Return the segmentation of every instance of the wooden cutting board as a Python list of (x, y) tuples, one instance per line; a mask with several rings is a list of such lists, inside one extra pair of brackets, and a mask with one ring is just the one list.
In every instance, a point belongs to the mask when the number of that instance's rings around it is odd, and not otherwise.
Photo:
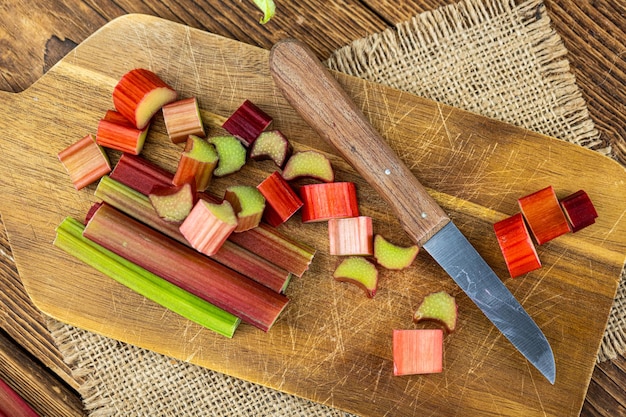
[[(319, 249), (310, 270), (288, 287), (290, 305), (268, 334), (243, 324), (230, 341), (168, 312), (53, 247), (54, 229), (66, 215), (81, 219), (93, 200), (93, 186), (76, 193), (56, 156), (59, 151), (96, 128), (99, 118), (112, 106), (111, 91), (122, 74), (137, 66), (152, 69), (180, 92), (182, 97), (197, 96), (203, 111), (227, 116), (248, 98), (275, 118), (275, 126), (288, 136), (297, 150), (316, 148), (329, 154), (339, 179), (357, 182), (362, 213), (374, 217), (374, 230), (404, 245), (409, 241), (382, 200), (302, 122), (274, 87), (268, 71), (268, 51), (152, 17), (131, 14), (109, 23), (69, 54), (32, 87), (20, 94), (0, 93), (1, 164), (0, 210), (6, 225), (21, 278), (32, 299), (43, 312), (63, 322), (186, 361), (362, 415), (371, 416), (475, 415), (578, 416), (589, 381), (626, 254), (626, 171), (616, 162), (580, 147), (358, 79), (336, 74), (342, 84), (379, 130), (513, 292), (546, 335), (554, 351), (557, 370), (556, 385), (550, 385), (487, 320), (424, 251), (410, 268), (401, 272), (381, 271), (379, 291), (374, 299), (368, 299), (358, 287), (334, 282), (331, 276), (338, 259), (328, 255), (326, 224), (302, 225), (297, 215), (280, 228)], [(492, 228), (493, 223), (518, 212), (516, 199), (552, 184), (560, 198), (584, 188), (600, 213), (596, 224), (575, 234), (565, 235), (537, 249), (544, 267), (521, 278), (509, 279)], [(444, 373), (426, 376), (394, 377), (392, 373), (391, 330), (412, 327), (411, 316), (425, 294), (444, 289), (455, 295), (459, 306), (459, 330), (445, 338)], [(145, 156), (173, 170), (180, 150), (168, 141), (158, 115), (145, 148)], [(239, 175), (212, 184), (217, 194), (230, 182), (256, 184), (274, 169), (270, 162), (248, 164)]]

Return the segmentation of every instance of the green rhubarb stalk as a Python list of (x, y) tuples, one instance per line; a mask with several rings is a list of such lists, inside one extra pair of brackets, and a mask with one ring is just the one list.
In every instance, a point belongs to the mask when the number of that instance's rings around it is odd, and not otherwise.
[(213, 305), (146, 270), (97, 244), (83, 236), (84, 225), (70, 217), (66, 217), (56, 230), (56, 237), (53, 244), (92, 267), (143, 296), (180, 315), (219, 334), (231, 338), (240, 322), (239, 318)]

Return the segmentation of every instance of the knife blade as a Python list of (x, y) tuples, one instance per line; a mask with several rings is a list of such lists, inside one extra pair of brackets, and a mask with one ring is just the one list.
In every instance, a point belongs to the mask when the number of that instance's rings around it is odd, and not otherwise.
[(507, 288), (453, 223), (447, 215), (371, 124), (334, 77), (322, 64), (307, 45), (295, 39), (285, 39), (275, 44), (270, 53), (269, 66), (274, 82), (285, 98), (298, 113), (321, 137), (334, 146), (347, 162), (380, 194), (393, 210), (404, 229), (414, 242), (425, 249), (443, 268), (487, 317), (528, 361), (533, 364), (550, 383), (554, 384), (556, 371), (553, 352), (544, 334)]

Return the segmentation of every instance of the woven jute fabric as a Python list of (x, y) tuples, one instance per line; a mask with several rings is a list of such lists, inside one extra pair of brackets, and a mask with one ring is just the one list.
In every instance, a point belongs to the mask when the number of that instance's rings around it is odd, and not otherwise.
[[(586, 105), (571, 73), (565, 56), (567, 52), (551, 26), (542, 2), (531, 0), (520, 3), (504, 0), (467, 0), (422, 14), (389, 30), (357, 41), (335, 52), (326, 62), (330, 68), (501, 120), (590, 148), (609, 155), (612, 151), (603, 142), (588, 114)], [(90, 416), (308, 416), (351, 416), (343, 412), (111, 339), (52, 320), (50, 330), (57, 344), (81, 385), (79, 390)], [(603, 361), (623, 352), (626, 344), (626, 290), (622, 279), (598, 360)]]

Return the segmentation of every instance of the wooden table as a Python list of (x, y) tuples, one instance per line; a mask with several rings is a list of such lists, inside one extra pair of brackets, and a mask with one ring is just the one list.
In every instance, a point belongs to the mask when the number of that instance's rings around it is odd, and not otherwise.
[[(279, 0), (276, 19), (264, 26), (257, 24), (260, 13), (248, 0), (223, 0), (219, 2), (204, 0), (121, 1), (99, 0), (51, 0), (45, 3), (19, 0), (4, 0), (0, 12), (0, 90), (16, 92), (26, 89), (61, 58), (92, 33), (112, 19), (126, 13), (143, 13), (157, 16), (268, 49), (278, 40), (287, 36), (295, 36), (312, 45), (320, 58), (325, 58), (335, 49), (363, 36), (383, 30), (416, 14), (455, 1), (451, 0), (312, 0), (306, 2)], [(626, 30), (626, 3), (622, 0), (599, 0), (589, 4), (572, 0), (545, 0), (547, 12), (570, 53), (568, 57), (593, 119), (604, 140), (612, 145), (619, 161), (626, 164)], [(77, 389), (78, 385), (63, 362), (46, 329), (44, 318), (32, 305), (21, 284), (11, 256), (10, 246), (3, 227), (0, 234), (0, 377), (10, 382), (42, 415), (85, 416)], [(596, 367), (581, 416), (626, 416), (626, 358), (622, 356)]]

